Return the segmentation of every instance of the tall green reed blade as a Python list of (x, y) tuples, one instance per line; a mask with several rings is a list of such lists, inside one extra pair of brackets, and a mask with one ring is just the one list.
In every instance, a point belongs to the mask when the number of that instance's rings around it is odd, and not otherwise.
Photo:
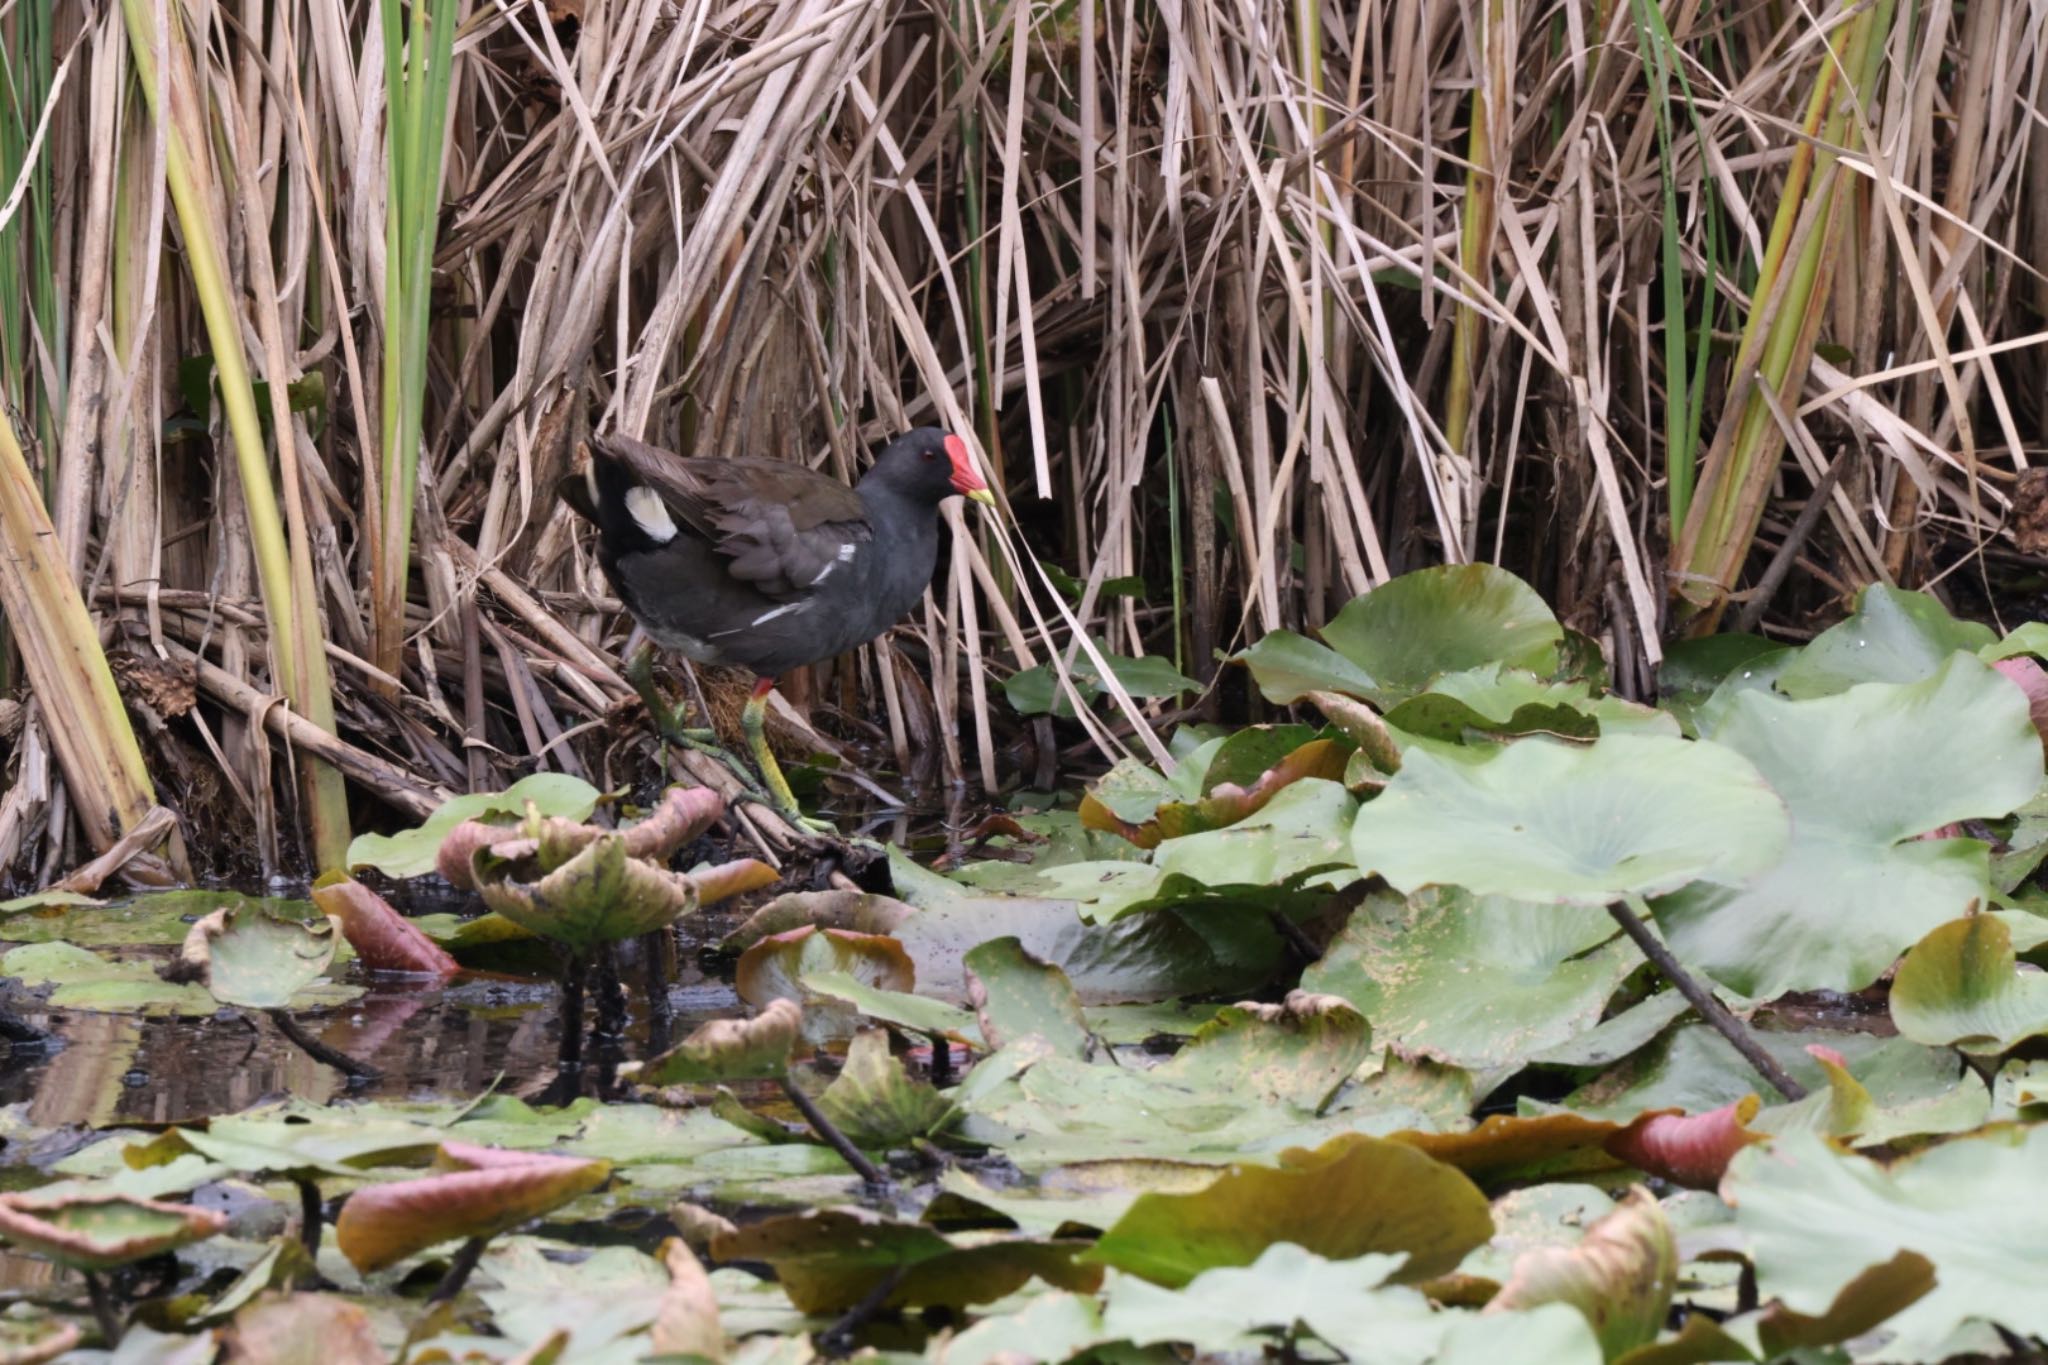
[(384, 306), (383, 398), (377, 548), (372, 569), (372, 660), (386, 673), (395, 677), (401, 669), (414, 505), (427, 370), (433, 257), (438, 221), (458, 0), (416, 0), (406, 21), (404, 0), (380, 0), (387, 94), (386, 284)]
[[(1711, 274), (1703, 285), (1698, 324), (1699, 343), (1688, 358), (1685, 295), (1677, 189), (1671, 88), (1675, 77), (1698, 145), (1705, 146), (1706, 135), (1687, 76), (1677, 60), (1676, 44), (1661, 11), (1647, 0), (1630, 0), (1634, 29), (1651, 88), (1651, 103), (1658, 136), (1662, 206), (1660, 274), (1663, 302), (1666, 393), (1665, 409), (1667, 492), (1671, 527), (1684, 526), (1695, 487), (1706, 381), (1717, 294)], [(1719, 263), (1719, 204), (1712, 179), (1702, 174), (1701, 192), (1709, 271)]]
[(1753, 541), (1784, 449), (1784, 437), (1764, 388), (1786, 409), (1794, 406), (1827, 310), (1835, 267), (1852, 223), (1849, 186), (1835, 166), (1851, 126), (1851, 100), (1867, 107), (1884, 64), (1884, 36), (1890, 31), (1896, 0), (1875, 0), (1830, 32), (1791, 159), (1735, 364), (1734, 379), (1701, 474), (1701, 481), (1672, 558), (1677, 620), (1688, 634), (1706, 634), (1716, 628)]
[[(57, 543), (55, 531), (10, 420), (0, 412), (0, 546), (0, 611), (15, 626), (28, 676), (81, 826), (94, 850), (104, 851), (149, 813), (157, 802), (144, 760), (91, 617)], [(174, 830), (163, 845), (168, 878), (190, 879), (181, 837)]]
[[(229, 274), (219, 206), (232, 200), (218, 183), (207, 119), (184, 27), (184, 9), (143, 0), (122, 0), (137, 80), (164, 135), (165, 178), (184, 240), (184, 256), (212, 348), (216, 379), (235, 457), (268, 633), (273, 680), (299, 713), (330, 734), (335, 730), (333, 701), (309, 545), (305, 536), (287, 537), (285, 510), (274, 485), (243, 336), (238, 291)], [(342, 866), (350, 837), (345, 792), (338, 769), (308, 754), (298, 763), (313, 857), (321, 870)]]
[[(23, 198), (0, 233), (0, 398), (28, 416), (50, 459), (43, 468), (42, 489), (47, 500), (55, 483), (55, 434), (59, 427), (69, 356), (64, 315), (58, 306), (49, 146), (45, 142), (29, 174)], [(0, 22), (0, 204), (10, 196), (28, 159), (54, 80), (50, 13), (46, 5), (16, 5)], [(55, 381), (54, 391), (43, 392), (44, 356)]]

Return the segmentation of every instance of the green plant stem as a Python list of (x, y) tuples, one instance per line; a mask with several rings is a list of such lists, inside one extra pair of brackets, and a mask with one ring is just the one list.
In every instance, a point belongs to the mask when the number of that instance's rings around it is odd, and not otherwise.
[(1704, 986), (1682, 966), (1636, 912), (1624, 901), (1609, 902), (1607, 910), (1647, 959), (1672, 983), (1707, 1023), (1721, 1033), (1747, 1062), (1788, 1100), (1801, 1100), (1808, 1093), (1756, 1041), (1747, 1028)]

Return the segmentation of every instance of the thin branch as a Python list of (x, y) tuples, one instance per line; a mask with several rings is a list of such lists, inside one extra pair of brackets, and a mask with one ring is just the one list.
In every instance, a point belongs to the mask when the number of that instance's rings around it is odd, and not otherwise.
[(317, 1061), (341, 1072), (354, 1084), (379, 1079), (384, 1075), (381, 1069), (356, 1059), (322, 1042), (295, 1020), (287, 1010), (280, 1008), (267, 1011), (269, 1017), (283, 1035)]
[(1644, 922), (1625, 902), (1617, 900), (1608, 904), (1607, 910), (1639, 949), (1680, 992), (1706, 1022), (1722, 1034), (1753, 1068), (1788, 1100), (1801, 1100), (1807, 1093), (1756, 1040), (1748, 1030), (1707, 988), (1682, 967)]
[(863, 1179), (874, 1185), (886, 1186), (892, 1183), (823, 1113), (803, 1091), (786, 1076), (780, 1080), (781, 1088), (816, 1134), (832, 1146)]

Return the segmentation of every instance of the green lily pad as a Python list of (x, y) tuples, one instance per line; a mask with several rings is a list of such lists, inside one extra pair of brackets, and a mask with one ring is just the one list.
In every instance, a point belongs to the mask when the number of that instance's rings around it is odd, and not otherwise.
[(626, 835), (605, 835), (587, 844), (574, 856), (530, 882), (520, 878), (535, 875), (529, 859), (509, 860), (490, 850), (479, 852), (473, 865), (486, 903), (506, 918), (583, 956), (599, 945), (654, 931), (693, 911), (698, 904), (693, 882), (653, 863), (628, 856)]
[(449, 799), (420, 826), (393, 836), (360, 834), (351, 842), (345, 860), (350, 870), (371, 866), (393, 878), (417, 877), (433, 871), (440, 846), (447, 833), (466, 820), (485, 820), (496, 816), (508, 821), (524, 814), (531, 802), (542, 815), (581, 821), (594, 810), (602, 794), (581, 779), (563, 773), (547, 772), (528, 775), (503, 792), (466, 794)]
[(1641, 962), (1633, 946), (1616, 940), (1616, 924), (1602, 908), (1538, 905), (1448, 888), (1430, 888), (1407, 898), (1377, 896), (1355, 910), (1322, 959), (1303, 973), (1303, 989), (1343, 996), (1373, 1021), (1379, 1041), (1471, 1069), (1518, 1065), (1582, 1035), (1598, 1023), (1608, 1000)]
[(1175, 1056), (1155, 1069), (1155, 1080), (1185, 1086), (1191, 1091), (1233, 1095), (1248, 1103), (1292, 1105), (1313, 1113), (1371, 1056), (1373, 1032), (1363, 1015), (1338, 997), (1297, 990), (1280, 1005), (1249, 1003), (1224, 1007)]
[(807, 977), (842, 972), (874, 988), (907, 993), (916, 985), (916, 967), (897, 939), (881, 935), (807, 926), (761, 939), (740, 956), (733, 984), (741, 999), (759, 1008), (778, 998), (803, 1005), (803, 1036), (814, 1042), (851, 1035), (858, 1011), (833, 999), (812, 996), (802, 984)]
[(937, 1134), (950, 1124), (956, 1113), (955, 1106), (926, 1081), (912, 1079), (889, 1050), (887, 1031), (872, 1028), (854, 1035), (844, 1067), (817, 1100), (820, 1109), (848, 1139), (864, 1149), (884, 1150)]
[(1857, 990), (1867, 985), (1920, 937), (1988, 900), (1986, 850), (1976, 840), (1919, 838), (1954, 821), (2002, 815), (2028, 800), (2042, 786), (2042, 754), (2022, 693), (1976, 659), (1956, 654), (1922, 683), (1862, 685), (1832, 696), (1796, 702), (1754, 690), (1733, 698), (1715, 724), (1712, 739), (1753, 761), (1793, 813), (1793, 836), (1780, 861), (1747, 887), (1693, 886), (1655, 904), (1656, 919), (1678, 959), (1754, 999), (1798, 989)]
[(1589, 740), (1604, 735), (1636, 734), (1678, 736), (1679, 723), (1668, 714), (1615, 696), (1595, 696), (1585, 681), (1548, 682), (1525, 670), (1508, 669), (1497, 663), (1442, 676), (1425, 691), (1388, 710), (1385, 723), (1407, 735), (1462, 744), (1470, 732), (1497, 738), (1544, 732), (1563, 738)]
[(62, 941), (81, 947), (181, 946), (194, 921), (222, 907), (295, 921), (317, 916), (313, 904), (304, 900), (250, 897), (237, 892), (202, 889), (181, 889), (172, 891), (146, 892), (105, 904), (81, 897), (25, 897), (36, 904), (0, 919), (0, 940), (28, 944)]
[(807, 974), (799, 984), (812, 995), (831, 998), (854, 1007), (861, 1015), (914, 1033), (944, 1037), (960, 1044), (973, 1045), (980, 1036), (973, 1012), (924, 996), (874, 987), (841, 970)]
[(2048, 1278), (2048, 1248), (2038, 1235), (2043, 1210), (2048, 1210), (2048, 1127), (1998, 1129), (1949, 1141), (1888, 1168), (1866, 1158), (1838, 1153), (1817, 1135), (1795, 1134), (1744, 1152), (1733, 1163), (1722, 1188), (1752, 1249), (1760, 1293), (1803, 1315), (1823, 1315), (1857, 1274), (1909, 1251), (1933, 1263), (1934, 1288), (1883, 1322), (1882, 1358), (1901, 1361), (1943, 1358), (1942, 1342), (1971, 1320), (1997, 1324), (2024, 1337), (2048, 1336), (2048, 1299), (2038, 1289)]
[(1262, 809), (1281, 789), (1307, 776), (1333, 780), (1341, 778), (1351, 750), (1339, 741), (1315, 738), (1308, 726), (1253, 727), (1196, 751), (1170, 780), (1137, 760), (1122, 760), (1084, 796), (1078, 813), (1085, 827), (1116, 834), (1140, 848), (1155, 848), (1164, 839), (1227, 827)]
[(1057, 1287), (1092, 1291), (1100, 1282), (1101, 1270), (1075, 1261), (1085, 1244), (985, 1234), (949, 1238), (926, 1225), (892, 1222), (856, 1209), (830, 1209), (767, 1219), (715, 1237), (710, 1250), (719, 1261), (762, 1260), (773, 1266), (793, 1305), (807, 1313), (838, 1313), (863, 1299), (893, 1273), (901, 1276), (883, 1303), (892, 1307), (943, 1305), (960, 1306), (991, 1302), (1017, 1290), (1034, 1275)]
[(1204, 1189), (1190, 1194), (1144, 1194), (1086, 1257), (1170, 1287), (1182, 1287), (1208, 1268), (1250, 1265), (1273, 1244), (1288, 1242), (1337, 1260), (1386, 1251), (1408, 1254), (1398, 1278), (1410, 1282), (1446, 1273), (1493, 1234), (1487, 1200), (1464, 1175), (1404, 1144), (1350, 1133), (1316, 1149), (1285, 1152), (1280, 1167), (1235, 1166)]
[(91, 951), (65, 942), (46, 942), (15, 947), (0, 958), (0, 974), (19, 978), (26, 986), (54, 985), (48, 1000), (53, 1008), (116, 1013), (211, 1015), (221, 1006), (201, 985), (167, 983), (146, 963), (106, 959)]
[(222, 907), (193, 925), (185, 940), (177, 966), (180, 979), (199, 981), (222, 1004), (261, 1010), (285, 1008), (299, 993), (324, 974), (334, 957), (340, 938), (338, 920), (324, 916), (309, 922), (287, 921)]
[(1948, 923), (1932, 931), (1909, 951), (1896, 974), (1889, 1000), (1892, 1016), (1902, 1034), (1917, 1042), (1983, 1054), (2000, 1054), (2029, 1038), (2048, 1034), (2048, 974), (2020, 971), (2009, 927), (1996, 915), (1978, 915)]
[(1980, 623), (1956, 621), (1932, 596), (1877, 584), (1863, 590), (1855, 613), (1815, 638), (1776, 679), (1776, 690), (1793, 698), (1832, 696), (1859, 684), (1877, 682), (1904, 684), (1921, 682), (1938, 672), (1956, 652), (1973, 653), (1996, 644), (1996, 634)]
[(1476, 564), (1431, 568), (1403, 575), (1349, 602), (1321, 632), (1328, 649), (1285, 631), (1276, 631), (1236, 657), (1247, 664), (1268, 700), (1289, 704), (1311, 690), (1329, 690), (1367, 698), (1388, 707), (1422, 691), (1442, 675), (1496, 663), (1545, 675), (1556, 669), (1564, 633), (1548, 607), (1532, 589), (1515, 576), (1493, 566)]
[(1564, 904), (1602, 905), (1624, 896), (1666, 892), (1699, 880), (1735, 884), (1772, 866), (1786, 842), (1786, 810), (1749, 761), (1717, 746), (1662, 737), (1616, 736), (1582, 748), (1533, 737), (1498, 749), (1473, 750), (1418, 744), (1407, 750), (1402, 768), (1383, 793), (1360, 810), (1352, 838), (1358, 865), (1408, 892), (1433, 883), (1463, 886), (1474, 893)]
[(1043, 1037), (1057, 1053), (1085, 1060), (1094, 1049), (1094, 1040), (1086, 1024), (1079, 999), (1063, 971), (1027, 953), (1014, 936), (983, 943), (965, 955), (969, 997), (976, 1012), (981, 1035), (993, 1049), (1030, 1034)]

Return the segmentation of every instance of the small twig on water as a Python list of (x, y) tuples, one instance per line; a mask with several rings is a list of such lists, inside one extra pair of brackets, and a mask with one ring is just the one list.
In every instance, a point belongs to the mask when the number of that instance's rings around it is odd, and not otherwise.
[(295, 1176), (294, 1181), (300, 1197), (302, 1215), (300, 1233), (300, 1239), (309, 1257), (316, 1261), (322, 1240), (323, 1224), (323, 1202), (317, 1181), (305, 1176)]
[(452, 1300), (460, 1291), (477, 1266), (487, 1241), (485, 1237), (472, 1237), (465, 1242), (453, 1259), (447, 1272), (427, 1298), (430, 1303)]
[(1746, 1061), (1788, 1100), (1803, 1099), (1808, 1092), (1767, 1053), (1739, 1020), (1674, 958), (1666, 947), (1625, 902), (1613, 901), (1606, 908), (1636, 946), (1679, 991), (1705, 1021), (1723, 1035)]
[(841, 1358), (853, 1351), (853, 1334), (879, 1312), (906, 1276), (909, 1266), (899, 1264), (894, 1267), (836, 1321), (818, 1335), (817, 1341), (820, 1351), (829, 1358)]
[(122, 1335), (122, 1321), (103, 1278), (97, 1272), (85, 1271), (83, 1275), (93, 1313), (103, 1339), (110, 1350), (119, 1345)]
[(285, 1009), (268, 1010), (268, 1016), (284, 1036), (317, 1061), (341, 1072), (354, 1084), (382, 1078), (382, 1069), (360, 1061), (320, 1041), (295, 1020)]
[(889, 1185), (888, 1179), (817, 1107), (813, 1101), (786, 1075), (780, 1082), (781, 1088), (816, 1134), (832, 1146), (863, 1179), (874, 1185)]

